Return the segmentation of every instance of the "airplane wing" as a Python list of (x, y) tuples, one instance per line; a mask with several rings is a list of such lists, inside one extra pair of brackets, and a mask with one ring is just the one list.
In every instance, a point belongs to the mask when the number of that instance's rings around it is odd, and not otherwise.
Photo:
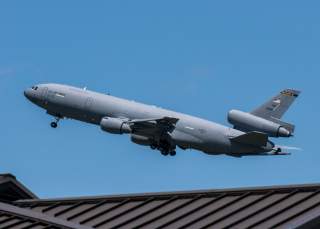
[(164, 118), (148, 119), (139, 119), (135, 120), (127, 121), (131, 128), (133, 133), (142, 135), (147, 136), (153, 135), (158, 135), (160, 136), (165, 133), (171, 132), (174, 130), (175, 126), (179, 119), (171, 117), (162, 117)]

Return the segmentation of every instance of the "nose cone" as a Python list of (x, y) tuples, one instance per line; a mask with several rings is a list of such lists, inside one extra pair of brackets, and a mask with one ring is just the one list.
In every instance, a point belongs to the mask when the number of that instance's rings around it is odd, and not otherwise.
[(24, 95), (27, 99), (31, 100), (32, 98), (32, 92), (30, 88), (29, 88), (24, 91)]
[(25, 97), (30, 101), (36, 104), (37, 104), (38, 100), (39, 100), (38, 91), (31, 88), (29, 88), (25, 90), (24, 93)]

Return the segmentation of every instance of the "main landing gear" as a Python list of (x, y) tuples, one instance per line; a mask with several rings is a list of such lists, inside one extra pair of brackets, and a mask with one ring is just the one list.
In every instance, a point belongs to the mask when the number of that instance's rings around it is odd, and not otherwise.
[(174, 150), (170, 151), (161, 151), (161, 154), (165, 156), (171, 155), (169, 156), (175, 156), (176, 155), (176, 151)]
[(58, 126), (58, 122), (59, 122), (61, 118), (60, 117), (56, 117), (55, 120), (56, 121), (51, 122), (50, 125), (52, 128), (57, 128)]
[(151, 149), (155, 150), (156, 149), (160, 151), (163, 156), (169, 156), (167, 155), (173, 156), (177, 155), (176, 154), (175, 148), (173, 148), (169, 145), (171, 144), (165, 144), (163, 143), (159, 145), (155, 144), (150, 145)]

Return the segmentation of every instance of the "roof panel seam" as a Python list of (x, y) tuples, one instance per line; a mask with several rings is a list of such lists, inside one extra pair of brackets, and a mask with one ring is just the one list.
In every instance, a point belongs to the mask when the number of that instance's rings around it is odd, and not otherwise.
[(259, 221), (255, 223), (251, 226), (248, 226), (251, 228), (256, 226), (262, 223), (267, 221), (272, 218), (276, 216), (293, 207), (307, 200), (320, 193), (320, 190), (319, 190), (315, 192), (314, 192), (298, 201), (293, 203), (289, 205), (283, 209), (281, 209), (275, 212), (269, 216), (264, 218)]
[[(182, 204), (177, 206), (170, 210), (154, 218), (149, 220), (149, 223), (147, 222), (145, 222), (144, 226), (148, 224), (160, 219), (180, 209), (187, 206), (196, 201), (200, 199), (202, 195), (200, 195), (196, 196), (197, 197), (191, 199), (185, 203)], [(161, 226), (160, 226), (156, 228), (161, 228)]]
[[(171, 210), (173, 210), (179, 207), (176, 207), (172, 209), (167, 212), (163, 213), (148, 220), (136, 227), (134, 228), (141, 228), (159, 219), (163, 217), (171, 212)], [(178, 196), (177, 199), (180, 199)], [(190, 202), (189, 200), (188, 202)], [(182, 203), (181, 205), (183, 205)], [(192, 199), (191, 200), (192, 202)]]
[(59, 202), (56, 203), (51, 205), (46, 208), (42, 209), (42, 213), (48, 212), (49, 211), (55, 208), (60, 206), (62, 204)]
[(149, 198), (149, 199), (141, 203), (136, 206), (130, 208), (123, 212), (119, 213), (108, 219), (103, 220), (102, 222), (98, 223), (93, 226), (95, 228), (102, 226), (102, 225), (112, 221), (119, 217), (123, 216), (124, 215), (141, 207), (144, 206), (149, 203), (153, 201), (156, 198)]
[[(305, 209), (304, 209), (301, 211), (286, 219), (285, 219), (274, 226), (275, 227), (281, 227), (279, 226), (286, 224), (284, 223), (288, 222), (293, 219), (303, 214), (304, 213), (309, 211), (319, 206), (320, 206), (320, 201), (317, 202), (309, 207)], [(296, 225), (299, 226), (301, 225)]]
[(94, 219), (111, 211), (121, 206), (122, 206), (130, 201), (130, 199), (126, 199), (124, 200), (118, 204), (107, 209), (102, 211), (103, 212), (96, 213), (98, 214), (93, 215), (90, 217), (81, 221), (80, 220), (80, 224), (84, 224), (88, 222), (93, 220)]
[[(244, 210), (249, 207), (261, 201), (274, 194), (274, 191), (271, 191), (269, 194), (263, 195), (259, 198), (249, 203), (248, 203), (240, 208), (237, 209), (217, 219), (212, 222), (207, 224), (204, 228), (207, 228), (224, 220), (239, 212)], [(228, 228), (227, 226), (224, 228)]]
[(231, 227), (233, 227), (238, 224), (258, 214), (261, 212), (262, 212), (271, 207), (275, 204), (285, 200), (289, 198), (299, 192), (299, 190), (295, 189), (297, 190), (291, 191), (293, 192), (288, 193), (283, 197), (278, 200), (274, 201), (273, 202), (258, 210), (246, 216), (241, 219), (238, 220), (232, 224), (231, 223)]
[(172, 220), (161, 226), (161, 228), (167, 227), (168, 226), (186, 217), (191, 214), (192, 214), (197, 211), (200, 210), (200, 209), (210, 205), (217, 201), (218, 201), (223, 198), (227, 196), (227, 194), (225, 193), (223, 194), (222, 194), (213, 199), (208, 202), (201, 205), (194, 209), (189, 211), (182, 215)]
[(80, 216), (81, 215), (82, 215), (95, 209), (109, 202), (108, 200), (103, 200), (105, 201), (100, 201), (100, 202), (94, 205), (93, 206), (83, 210), (67, 218), (68, 221), (70, 221)]
[(57, 217), (74, 209), (84, 204), (84, 202), (81, 202), (74, 204), (67, 208), (62, 210), (55, 213), (54, 216)]
[(22, 219), (21, 221), (15, 222), (4, 227), (2, 229), (12, 228), (27, 222), (31, 223), (33, 222), (29, 219)]
[(149, 214), (154, 211), (168, 204), (173, 201), (174, 201), (179, 198), (175, 196), (174, 196), (169, 199), (164, 201), (166, 202), (159, 204), (159, 206), (156, 206), (130, 219), (126, 220), (127, 221), (120, 223), (122, 224), (116, 225), (119, 227), (126, 225), (144, 216)]
[(249, 192), (247, 192), (237, 197), (233, 200), (225, 204), (224, 204), (216, 209), (213, 210), (187, 223), (179, 227), (179, 229), (186, 228), (196, 223), (212, 214), (213, 214), (230, 205), (244, 198), (250, 194), (252, 194)]

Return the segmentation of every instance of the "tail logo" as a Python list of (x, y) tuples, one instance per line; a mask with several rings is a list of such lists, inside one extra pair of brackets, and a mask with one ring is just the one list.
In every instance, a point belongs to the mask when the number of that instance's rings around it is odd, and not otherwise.
[(281, 92), (282, 95), (291, 96), (289, 97), (295, 96), (293, 97), (298, 97), (298, 94), (297, 94), (293, 92), (288, 90), (285, 90)]
[(274, 111), (281, 105), (281, 100), (279, 99), (275, 99), (277, 100), (273, 100), (272, 105), (272, 106), (271, 110)]

